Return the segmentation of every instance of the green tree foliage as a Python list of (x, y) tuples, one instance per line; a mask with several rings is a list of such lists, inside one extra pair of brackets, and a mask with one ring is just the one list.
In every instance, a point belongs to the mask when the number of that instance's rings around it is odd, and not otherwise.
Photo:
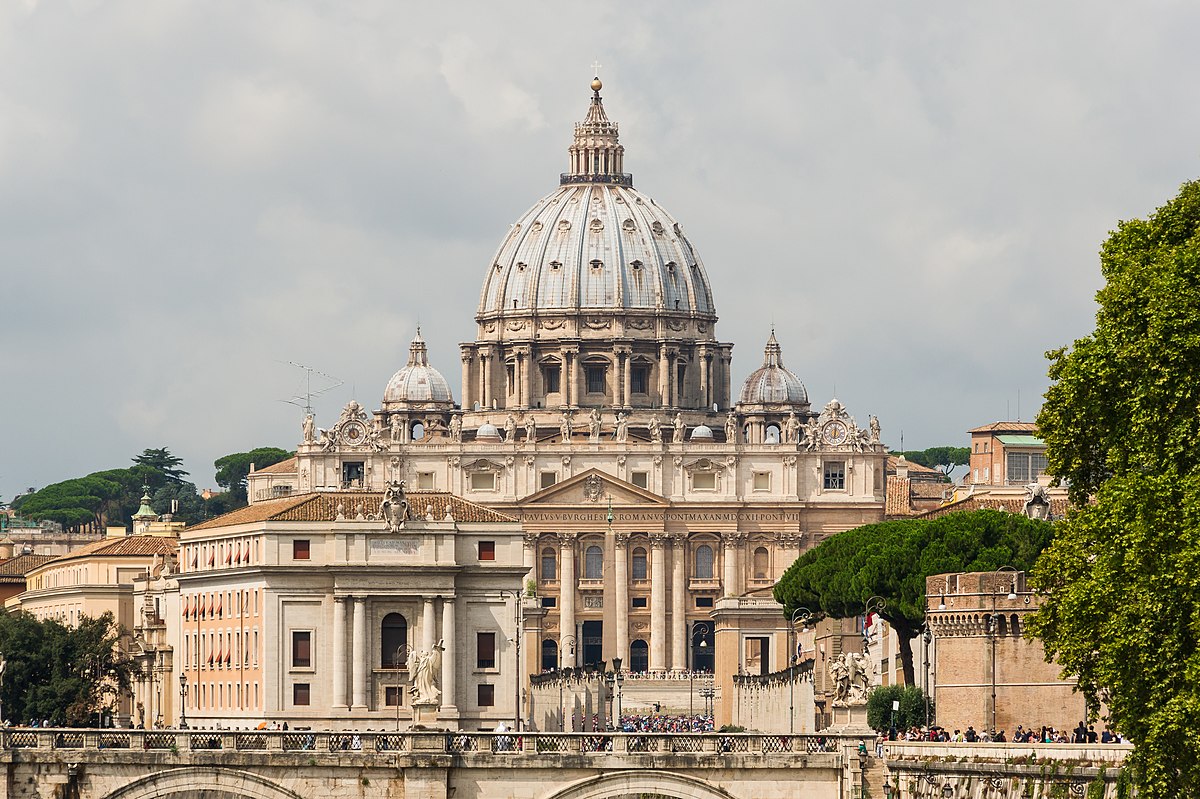
[[(867, 697), (867, 725), (877, 731), (890, 730), (894, 722), (896, 729), (901, 731), (925, 725), (926, 715), (926, 694), (916, 685), (889, 685), (875, 688)], [(900, 701), (899, 709), (893, 718), (893, 701)], [(930, 700), (929, 706), (932, 719), (933, 704)]]
[(1128, 765), (1142, 798), (1200, 796), (1200, 582), (1200, 412), (1200, 182), (1191, 182), (1146, 220), (1122, 221), (1101, 249), (1101, 269), (1107, 285), (1096, 295), (1099, 305), (1095, 331), (1069, 348), (1049, 352), (1051, 384), (1037, 422), (1048, 446), (1049, 473), (1066, 482), (1077, 503), (1094, 495), (1094, 503), (1072, 513), (1061, 525), (1059, 536), (1034, 573), (1034, 584), (1050, 593), (1031, 626), (1065, 674), (1076, 676), (1088, 698), (1107, 702), (1110, 722), (1137, 745)]
[(0, 648), (7, 661), (2, 690), (3, 710), (6, 718), (22, 724), (34, 719), (75, 726), (95, 724), (96, 714), (112, 707), (118, 695), (130, 691), (130, 665), (116, 647), (121, 633), (110, 612), (96, 619), (85, 617), (75, 629), (53, 620), (39, 621), (28, 613), (0, 614)]
[(913, 684), (914, 672), (911, 639), (918, 635), (924, 622), (926, 578), (935, 574), (993, 570), (1005, 565), (1027, 571), (1054, 536), (1050, 523), (990, 509), (948, 514), (939, 518), (886, 521), (838, 533), (800, 556), (785, 573), (774, 589), (775, 599), (785, 606), (785, 616), (801, 606), (839, 619), (862, 615), (866, 601), (878, 594), (887, 604), (878, 612), (897, 632), (905, 683)]
[(113, 502), (119, 500), (122, 490), (121, 484), (104, 476), (92, 475), (87, 477), (73, 479), (50, 485), (38, 491), (20, 498), (18, 508), (22, 515), (35, 520), (47, 519), (58, 522), (67, 530), (75, 531), (103, 527), (106, 514)]
[(930, 468), (936, 468), (948, 474), (957, 466), (969, 463), (970, 453), (969, 447), (938, 446), (922, 450), (906, 451), (893, 454), (904, 456), (910, 462)]
[(141, 454), (132, 459), (136, 467), (141, 467), (147, 476), (146, 482), (152, 489), (156, 489), (165, 483), (180, 483), (190, 473), (179, 468), (183, 460), (171, 454), (166, 447), (155, 449), (147, 449)]
[(223, 456), (214, 462), (217, 484), (227, 489), (235, 508), (247, 504), (247, 479), (251, 463), (257, 468), (269, 466), (290, 458), (294, 453), (274, 447), (260, 447), (247, 452), (235, 453)]

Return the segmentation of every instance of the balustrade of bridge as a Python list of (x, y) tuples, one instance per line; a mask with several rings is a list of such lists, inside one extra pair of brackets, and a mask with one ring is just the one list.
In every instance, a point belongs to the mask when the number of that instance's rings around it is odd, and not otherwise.
[(215, 730), (115, 730), (42, 729), (32, 730), (8, 729), (0, 732), (0, 748), (7, 750), (108, 750), (192, 752), (323, 752), (369, 756), (376, 753), (468, 754), (483, 753), (535, 756), (549, 754), (684, 754), (803, 755), (841, 752), (848, 746), (855, 748), (860, 740), (870, 745), (872, 740), (861, 736), (817, 735), (606, 733), (537, 733), (445, 732), (427, 731), (399, 732), (255, 731)]

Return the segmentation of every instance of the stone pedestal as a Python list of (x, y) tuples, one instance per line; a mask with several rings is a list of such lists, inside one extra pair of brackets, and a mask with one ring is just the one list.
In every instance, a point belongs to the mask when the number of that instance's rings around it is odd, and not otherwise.
[(872, 733), (867, 723), (867, 708), (865, 704), (833, 704), (830, 731), (846, 733)]
[(421, 703), (412, 705), (413, 714), (412, 719), (414, 726), (432, 727), (437, 725), (440, 706), (432, 703)]

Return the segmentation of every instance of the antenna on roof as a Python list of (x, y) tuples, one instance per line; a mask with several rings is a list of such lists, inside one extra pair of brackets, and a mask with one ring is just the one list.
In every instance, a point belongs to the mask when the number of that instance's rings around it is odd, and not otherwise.
[(1020, 422), (1021, 420), (1021, 393), (1019, 388), (1017, 391), (1017, 421)]
[(900, 432), (900, 450), (901, 456), (905, 452), (904, 445), (904, 433), (902, 429)]
[[(313, 414), (312, 399), (344, 384), (344, 381), (320, 371), (313, 367), (291, 361), (283, 361), (281, 362), (305, 371), (303, 387), (303, 393), (294, 394), (290, 399), (285, 399), (280, 401), (303, 408), (306, 414)], [(318, 386), (314, 391), (313, 384), (313, 378), (314, 374), (319, 378)], [(322, 387), (320, 382), (327, 382), (328, 384)]]

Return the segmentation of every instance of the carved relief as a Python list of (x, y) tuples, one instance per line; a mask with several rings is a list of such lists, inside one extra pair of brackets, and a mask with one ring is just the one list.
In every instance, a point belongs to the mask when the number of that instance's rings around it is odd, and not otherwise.
[(586, 500), (592, 502), (597, 502), (603, 494), (603, 479), (598, 475), (594, 474), (588, 476), (583, 482), (583, 495)]
[(668, 319), (667, 324), (668, 328), (674, 331), (682, 331), (686, 327), (686, 323), (684, 320)]
[(566, 324), (565, 319), (557, 318), (555, 319), (543, 319), (540, 323), (540, 328), (548, 330), (556, 330), (562, 328)]
[(641, 330), (649, 330), (653, 325), (653, 320), (643, 317), (635, 317), (628, 319), (627, 326), (632, 329)]
[(607, 317), (598, 317), (594, 316), (585, 318), (585, 324), (590, 329), (606, 329), (611, 327), (611, 319)]
[(507, 324), (507, 329), (515, 332), (525, 330), (528, 324), (526, 320), (510, 320)]

